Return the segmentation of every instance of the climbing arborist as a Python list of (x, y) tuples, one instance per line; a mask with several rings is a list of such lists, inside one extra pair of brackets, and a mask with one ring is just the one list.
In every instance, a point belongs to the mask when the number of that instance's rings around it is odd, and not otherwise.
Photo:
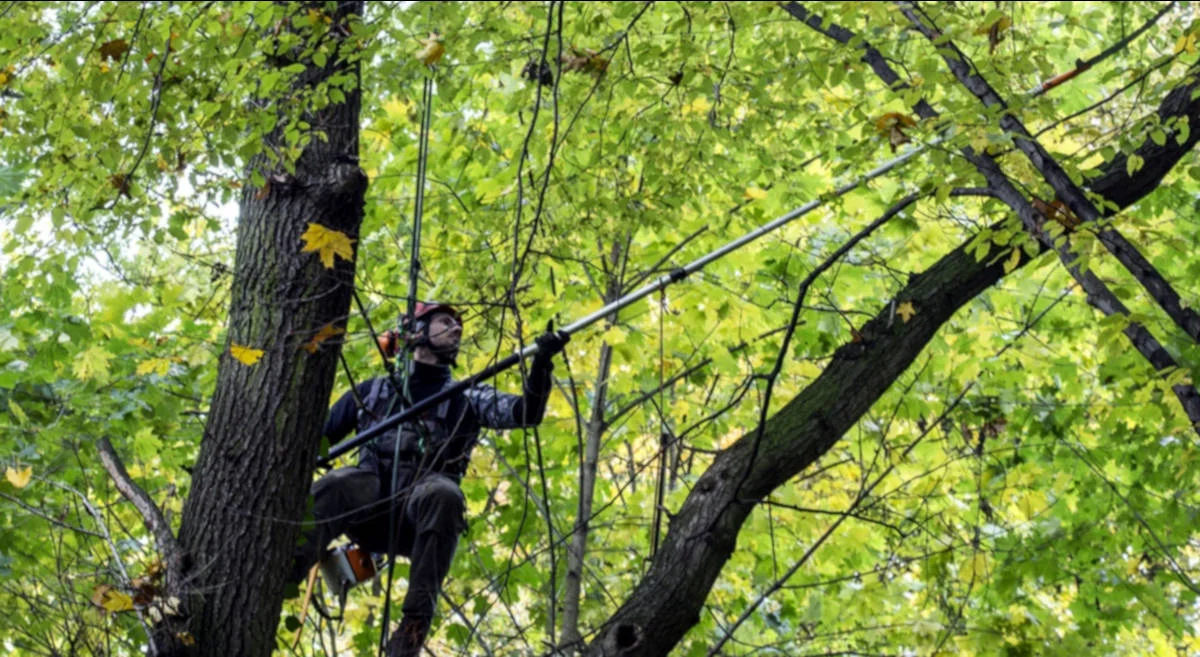
[[(343, 533), (367, 552), (388, 553), (390, 525), (395, 527), (393, 546), (397, 554), (410, 558), (410, 574), (399, 626), (387, 643), (389, 657), (418, 656), (433, 619), (440, 587), (450, 568), (460, 534), (465, 530), (465, 498), (459, 486), (482, 428), (509, 429), (535, 426), (541, 422), (552, 385), (552, 358), (570, 340), (566, 333), (549, 331), (537, 338), (538, 349), (525, 377), (523, 395), (501, 393), (480, 383), (451, 396), (420, 416), (360, 447), (358, 466), (332, 470), (312, 485), (314, 525), (297, 549), (292, 579), (300, 582), (331, 541)], [(380, 337), (380, 345), (389, 357), (403, 347), (412, 355), (407, 369), (390, 382), (386, 376), (364, 381), (332, 405), (323, 433), (332, 445), (353, 431), (365, 432), (378, 421), (453, 385), (450, 368), (455, 364), (462, 336), (462, 316), (448, 304), (422, 301), (402, 323), (400, 332), (389, 332)], [(389, 523), (393, 500), (396, 516)]]

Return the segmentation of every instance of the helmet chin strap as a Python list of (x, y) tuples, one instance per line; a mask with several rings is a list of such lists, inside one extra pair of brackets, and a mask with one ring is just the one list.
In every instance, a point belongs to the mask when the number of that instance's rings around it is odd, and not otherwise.
[(428, 347), (435, 357), (440, 365), (456, 366), (456, 360), (459, 350), (457, 346), (453, 347), (439, 348), (429, 345)]
[(457, 365), (456, 359), (460, 349), (458, 345), (447, 347), (438, 347), (434, 345), (429, 334), (430, 328), (429, 324), (425, 323), (421, 330), (419, 340), (414, 344), (414, 348), (424, 346), (432, 353), (440, 365), (455, 366)]

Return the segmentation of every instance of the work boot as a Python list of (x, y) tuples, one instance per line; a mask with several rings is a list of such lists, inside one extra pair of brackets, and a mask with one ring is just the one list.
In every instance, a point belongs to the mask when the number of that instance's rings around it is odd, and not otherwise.
[(391, 636), (387, 644), (387, 657), (419, 657), (427, 634), (431, 626), (430, 620), (415, 617), (405, 616)]

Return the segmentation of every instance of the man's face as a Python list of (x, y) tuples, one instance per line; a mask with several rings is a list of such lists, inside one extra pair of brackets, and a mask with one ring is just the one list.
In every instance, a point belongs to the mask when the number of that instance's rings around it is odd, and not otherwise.
[(447, 313), (436, 313), (430, 320), (429, 337), (431, 344), (436, 348), (448, 348), (457, 347), (461, 339), (462, 327), (454, 317)]

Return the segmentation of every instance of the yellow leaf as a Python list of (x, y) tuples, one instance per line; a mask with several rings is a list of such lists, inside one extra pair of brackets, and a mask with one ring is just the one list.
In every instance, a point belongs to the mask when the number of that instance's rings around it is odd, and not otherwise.
[(307, 12), (307, 17), (311, 26), (316, 26), (322, 23), (328, 24), (332, 22), (331, 17), (316, 9), (309, 9)]
[(1014, 270), (1020, 263), (1021, 248), (1013, 248), (1009, 258), (1006, 261), (1004, 265), (1004, 272), (1007, 274)]
[(768, 191), (755, 187), (750, 187), (745, 190), (744, 197), (747, 200), (761, 200), (766, 198), (768, 194)]
[(685, 115), (692, 114), (703, 114), (708, 112), (711, 108), (712, 104), (707, 97), (699, 96), (690, 103), (681, 107), (681, 113)]
[(28, 418), (24, 412), (11, 397), (8, 401), (9, 412), (13, 415), (19, 425), (24, 425), (28, 422)]
[(82, 380), (106, 380), (108, 373), (108, 364), (113, 355), (98, 346), (94, 345), (76, 357), (73, 366), (74, 373)]
[(609, 328), (600, 336), (603, 341), (614, 347), (625, 343), (627, 338), (626, 332), (617, 326), (613, 326)]
[(195, 646), (195, 639), (190, 633), (186, 632), (180, 632), (175, 635), (185, 646)]
[(1041, 493), (1031, 492), (1021, 495), (1017, 502), (1017, 508), (1022, 515), (1028, 520), (1032, 520), (1044, 509), (1043, 496)]
[(804, 378), (817, 378), (822, 373), (822, 369), (815, 363), (811, 361), (799, 361), (793, 368), (796, 374)]
[(165, 358), (151, 358), (139, 364), (136, 370), (136, 375), (143, 376), (152, 373), (156, 373), (160, 376), (166, 376), (169, 370), (170, 360)]
[(1176, 43), (1174, 49), (1174, 54), (1177, 55), (1186, 51), (1189, 54), (1197, 54), (1197, 39), (1198, 35), (1196, 33), (1192, 33), (1180, 37)]
[(315, 354), (322, 343), (331, 338), (344, 333), (344, 329), (335, 327), (331, 324), (327, 324), (321, 328), (319, 332), (314, 335), (312, 339), (303, 345), (303, 348), (311, 354)]
[(233, 357), (244, 364), (250, 366), (256, 364), (264, 354), (263, 350), (254, 349), (236, 344), (231, 345), (230, 352)]
[(909, 323), (910, 319), (918, 313), (911, 302), (905, 301), (897, 306), (896, 313), (900, 315), (905, 323)]
[(335, 254), (346, 260), (353, 260), (353, 240), (343, 233), (335, 230), (328, 229), (316, 223), (309, 223), (306, 231), (300, 238), (306, 243), (301, 252), (318, 252), (322, 263), (327, 268), (333, 268)]
[(15, 488), (22, 489), (28, 485), (32, 476), (32, 467), (28, 466), (21, 470), (17, 470), (11, 467), (7, 468), (5, 475), (7, 479)]
[(960, 580), (966, 582), (973, 582), (978, 583), (988, 578), (990, 569), (990, 560), (987, 554), (983, 552), (977, 552), (968, 561), (964, 563), (959, 573)]
[(130, 596), (122, 592), (110, 589), (105, 596), (101, 606), (108, 611), (115, 613), (119, 612), (130, 611), (134, 609), (133, 600)]
[(430, 37), (420, 42), (423, 48), (417, 52), (416, 57), (427, 65), (432, 65), (438, 62), (444, 55), (445, 49), (438, 39), (437, 35), (430, 35)]

